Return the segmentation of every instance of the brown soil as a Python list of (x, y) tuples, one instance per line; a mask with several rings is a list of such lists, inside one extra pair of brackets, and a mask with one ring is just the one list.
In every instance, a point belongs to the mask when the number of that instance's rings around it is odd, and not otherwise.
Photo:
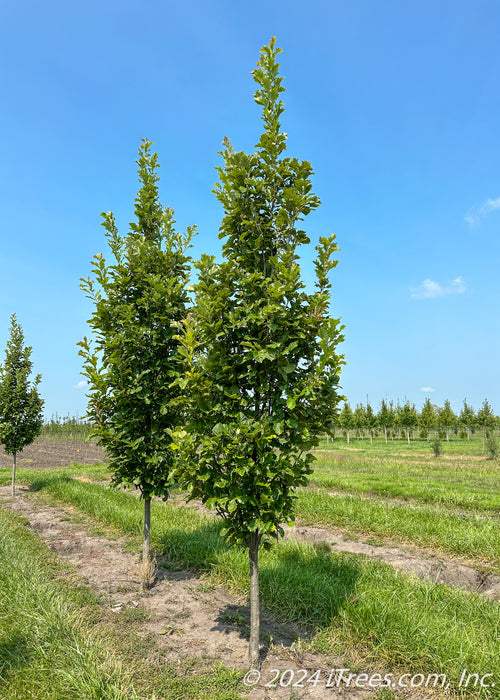
[[(81, 440), (68, 440), (39, 438), (17, 455), (16, 462), (18, 468), (50, 468), (67, 466), (73, 463), (88, 464), (101, 463), (105, 461), (104, 449), (94, 443)], [(5, 453), (4, 449), (0, 445), (0, 468), (8, 468), (12, 467), (13, 460), (12, 456)]]
[[(159, 562), (156, 580), (150, 591), (142, 594), (139, 583), (137, 557), (124, 549), (127, 538), (111, 539), (93, 534), (91, 520), (74, 519), (74, 508), (49, 506), (21, 486), (16, 497), (10, 497), (10, 487), (0, 487), (0, 506), (23, 515), (44, 542), (62, 558), (70, 562), (78, 574), (83, 577), (93, 590), (99, 593), (114, 612), (143, 606), (148, 616), (141, 629), (144, 636), (153, 634), (158, 646), (158, 662), (162, 659), (169, 662), (192, 656), (199, 657), (203, 655), (220, 660), (228, 667), (247, 669), (248, 645), (245, 628), (248, 624), (249, 612), (246, 602), (187, 570), (171, 570), (166, 562)], [(264, 615), (262, 622), (262, 637), (268, 639), (271, 634), (275, 644), (265, 650), (260, 683), (248, 691), (251, 700), (313, 697), (318, 700), (335, 697), (357, 700), (372, 698), (377, 691), (353, 686), (325, 687), (331, 668), (349, 668), (349, 661), (340, 657), (328, 657), (303, 651), (294, 642), (299, 636), (307, 640), (307, 634), (293, 625), (277, 623)], [(311, 674), (317, 669), (322, 669), (321, 682), (315, 687), (305, 684), (305, 688), (264, 687), (275, 676), (271, 669), (293, 669), (296, 674), (303, 668)], [(401, 697), (421, 698), (436, 697), (433, 693), (408, 689)], [(356, 673), (386, 673), (388, 669), (360, 669), (356, 666)]]

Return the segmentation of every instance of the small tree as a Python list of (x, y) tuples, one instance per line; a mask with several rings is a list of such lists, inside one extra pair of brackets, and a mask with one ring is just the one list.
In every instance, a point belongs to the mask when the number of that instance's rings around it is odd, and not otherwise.
[(463, 402), (463, 407), (460, 414), (459, 419), (460, 424), (466, 431), (467, 435), (467, 439), (470, 440), (471, 432), (475, 432), (474, 431), (477, 421), (476, 415), (473, 407), (468, 404), (466, 398), (465, 398)]
[(410, 431), (415, 429), (418, 424), (418, 414), (414, 404), (412, 404), (407, 400), (401, 408), (400, 417), (400, 424), (404, 429), (406, 433), (407, 439), (408, 444), (410, 444)]
[(366, 412), (364, 406), (360, 403), (358, 403), (353, 413), (354, 426), (356, 431), (356, 435), (358, 439), (364, 439), (364, 430), (366, 426)]
[(387, 445), (388, 439), (388, 431), (394, 427), (394, 409), (392, 403), (388, 404), (386, 400), (382, 399), (381, 405), (379, 411), (377, 415), (377, 421), (379, 425), (383, 428), (385, 441)]
[(450, 401), (446, 398), (443, 408), (439, 410), (438, 415), (438, 422), (440, 426), (445, 430), (447, 442), (449, 442), (449, 433), (451, 428), (456, 424), (457, 418), (451, 407)]
[(90, 384), (89, 415), (95, 425), (94, 434), (105, 448), (110, 459), (114, 485), (138, 488), (144, 501), (143, 563), (148, 564), (150, 556), (150, 505), (153, 494), (167, 500), (174, 455), (169, 431), (183, 421), (177, 401), (181, 390), (174, 382), (184, 372), (176, 338), (177, 325), (186, 315), (189, 302), (187, 288), (190, 272), (190, 259), (186, 254), (193, 232), (190, 227), (183, 236), (174, 230), (173, 209), (162, 207), (158, 198), (157, 153), (151, 153), (151, 143), (143, 139), (137, 162), (141, 188), (135, 200), (136, 223), (131, 223), (129, 234), (120, 238), (112, 212), (103, 215), (103, 224), (114, 261), (108, 265), (101, 253), (93, 257), (93, 277), (82, 281), (81, 287), (95, 304), (95, 310), (88, 322), (95, 336), (94, 348), (86, 338), (80, 343), (80, 354), (84, 359), (84, 371)]
[(486, 440), (490, 432), (495, 428), (496, 424), (496, 420), (491, 405), (486, 398), (477, 413), (477, 423), (479, 427), (483, 429), (483, 452), (484, 452)]
[(350, 442), (350, 432), (354, 427), (354, 418), (352, 410), (348, 402), (344, 401), (344, 406), (338, 417), (339, 424), (346, 433), (347, 440), (347, 444), (351, 443)]
[(43, 423), (42, 411), (44, 402), (39, 395), (38, 388), (42, 376), (38, 374), (31, 382), (29, 378), (32, 372), (31, 347), (24, 347), (24, 336), (22, 328), (14, 313), (11, 317), (10, 337), (7, 343), (4, 365), (0, 365), (0, 444), (4, 445), (5, 453), (13, 455), (12, 488), (12, 495), (15, 495), (16, 463), (16, 456), (26, 446), (32, 443), (41, 430)]
[(486, 439), (486, 448), (488, 456), (487, 458), (491, 460), (496, 460), (499, 455), (499, 447), (497, 437), (491, 432)]
[(434, 454), (436, 458), (440, 457), (441, 453), (441, 441), (438, 435), (436, 435), (433, 440), (432, 442), (432, 446)]
[(396, 407), (394, 410), (394, 429), (397, 430), (398, 435), (398, 439), (401, 439), (401, 431), (403, 426), (402, 423), (402, 407), (400, 403), (399, 398), (396, 405)]
[(297, 247), (310, 241), (298, 222), (321, 203), (311, 191), (311, 164), (282, 156), (286, 148), (286, 135), (280, 128), (282, 80), (276, 59), (279, 52), (274, 39), (262, 49), (261, 59), (253, 75), (258, 86), (254, 100), (261, 106), (264, 130), (254, 154), (235, 152), (226, 138), (222, 154), (224, 162), (215, 191), (225, 210), (220, 235), (224, 239), (222, 264), (216, 264), (213, 256), (204, 255), (199, 264), (196, 303), (192, 318), (185, 319), (183, 339), (185, 356), (190, 369), (181, 383), (189, 389), (190, 419), (187, 430), (177, 432), (177, 442), (184, 461), (184, 476), (193, 497), (199, 498), (225, 520), (224, 534), (231, 543), (248, 548), (250, 569), (250, 633), (249, 666), (259, 666), (259, 622), (258, 549), (283, 534), (282, 522), (293, 522), (294, 489), (307, 483), (313, 457), (310, 451), (322, 433), (331, 429), (339, 401), (338, 384), (342, 358), (336, 351), (342, 328), (329, 314), (330, 284), (327, 276), (336, 263), (331, 257), (337, 249), (334, 236), (320, 239), (316, 263), (316, 292), (306, 293), (299, 269)]
[(376, 428), (377, 423), (377, 419), (372, 407), (367, 397), (367, 402), (365, 412), (365, 424), (369, 434), (370, 440), (370, 444), (374, 443), (373, 442), (373, 433)]
[(426, 398), (420, 414), (418, 417), (418, 421), (423, 435), (422, 436), (429, 440), (429, 431), (435, 427), (437, 423), (437, 418), (436, 411), (434, 406), (431, 402), (429, 398)]

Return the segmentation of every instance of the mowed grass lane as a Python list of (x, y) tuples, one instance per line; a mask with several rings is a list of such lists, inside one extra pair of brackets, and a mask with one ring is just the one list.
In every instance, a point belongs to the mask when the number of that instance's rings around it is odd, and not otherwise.
[(465, 509), (489, 511), (494, 514), (500, 513), (500, 463), (484, 459), (471, 460), (455, 458), (451, 459), (419, 458), (414, 456), (410, 459), (371, 453), (367, 450), (360, 454), (355, 452), (318, 452), (313, 474), (310, 478), (312, 484), (329, 489), (345, 491), (354, 494), (378, 495), (391, 498), (411, 499), (424, 503), (438, 504)]

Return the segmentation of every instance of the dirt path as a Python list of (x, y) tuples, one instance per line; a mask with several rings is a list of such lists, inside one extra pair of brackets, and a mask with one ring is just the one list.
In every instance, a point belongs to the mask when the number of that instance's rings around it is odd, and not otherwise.
[[(247, 669), (248, 644), (245, 632), (250, 612), (245, 602), (187, 570), (174, 571), (160, 564), (156, 583), (148, 593), (141, 594), (137, 572), (137, 557), (125, 550), (126, 538), (112, 539), (92, 533), (92, 522), (73, 518), (76, 512), (74, 508), (48, 506), (22, 486), (14, 500), (9, 494), (9, 487), (0, 487), (0, 506), (25, 516), (31, 526), (53, 551), (72, 564), (78, 574), (86, 580), (92, 589), (100, 593), (113, 611), (142, 608), (146, 613), (142, 630), (144, 636), (153, 635), (158, 647), (156, 663), (177, 661), (181, 658), (206, 655), (222, 661), (226, 666)], [(317, 699), (341, 697), (351, 700), (373, 699), (377, 691), (343, 684), (327, 688), (326, 684), (331, 669), (349, 668), (349, 661), (340, 657), (327, 657), (302, 651), (292, 644), (298, 635), (307, 640), (307, 635), (295, 626), (280, 624), (263, 616), (262, 638), (273, 637), (274, 645), (266, 651), (261, 672), (261, 681), (248, 691), (250, 700), (313, 697)], [(301, 687), (264, 687), (274, 676), (271, 669), (293, 669), (296, 680), (301, 678), (300, 669), (307, 671), (308, 677), (317, 669), (322, 669), (321, 680), (315, 687), (306, 683)], [(437, 696), (424, 691), (409, 690), (399, 697), (417, 699)], [(356, 667), (356, 674), (388, 673), (388, 669), (360, 669)]]

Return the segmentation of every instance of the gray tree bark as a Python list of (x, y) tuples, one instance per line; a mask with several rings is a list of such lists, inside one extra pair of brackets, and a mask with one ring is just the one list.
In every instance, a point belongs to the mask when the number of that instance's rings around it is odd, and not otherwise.
[(260, 669), (260, 650), (259, 646), (260, 638), (260, 613), (259, 590), (258, 556), (259, 550), (259, 537), (257, 532), (251, 535), (249, 543), (250, 584), (250, 632), (249, 655), (249, 669)]
[(144, 518), (143, 541), (143, 562), (148, 562), (150, 559), (150, 535), (151, 513), (151, 497), (144, 498)]
[(12, 481), (12, 496), (15, 496), (15, 489), (16, 469), (16, 454), (14, 451), (13, 458), (13, 462)]

